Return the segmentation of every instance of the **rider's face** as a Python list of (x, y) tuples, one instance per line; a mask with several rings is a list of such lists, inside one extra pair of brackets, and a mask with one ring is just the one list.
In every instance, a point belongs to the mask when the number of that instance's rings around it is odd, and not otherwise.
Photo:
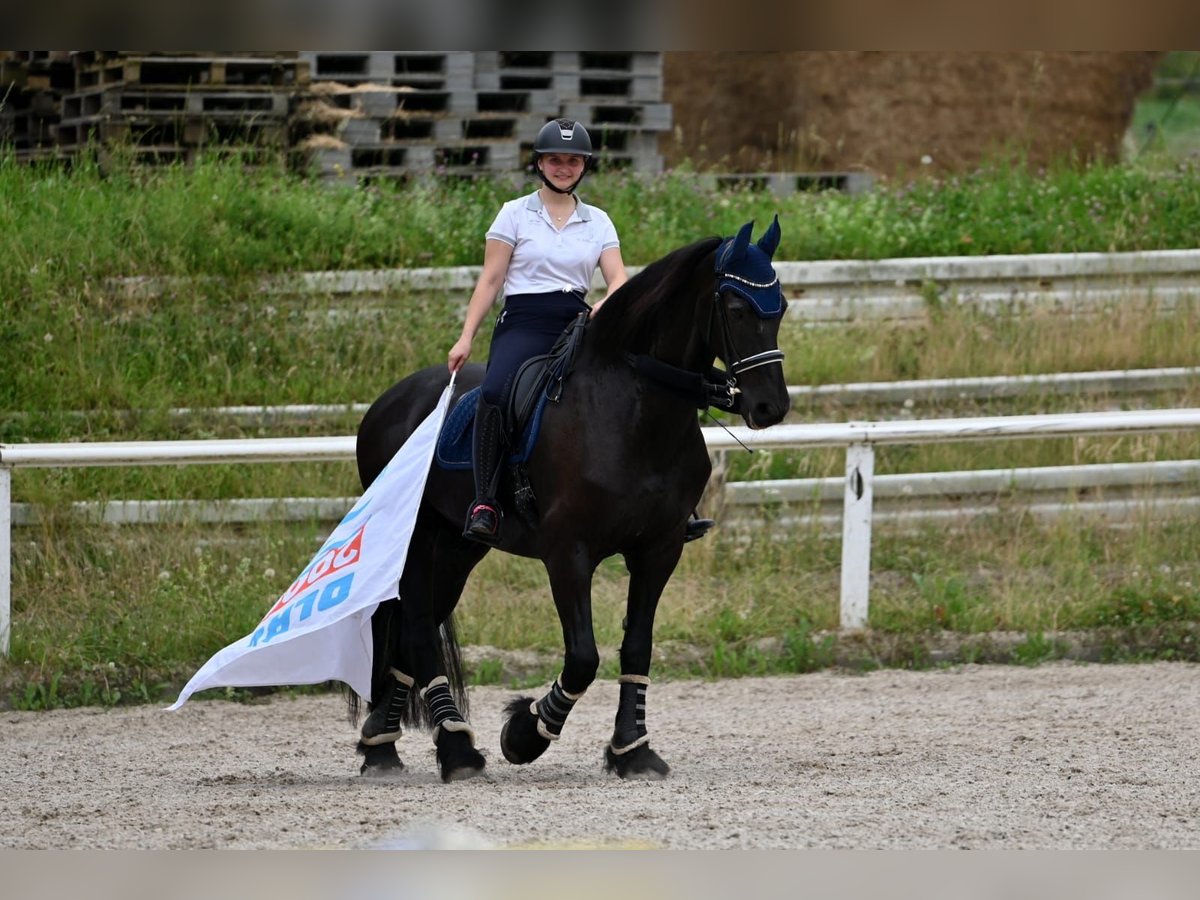
[(581, 176), (585, 163), (585, 159), (582, 155), (563, 153), (550, 153), (540, 156), (538, 164), (540, 169), (555, 184), (562, 187), (566, 187), (574, 183)]

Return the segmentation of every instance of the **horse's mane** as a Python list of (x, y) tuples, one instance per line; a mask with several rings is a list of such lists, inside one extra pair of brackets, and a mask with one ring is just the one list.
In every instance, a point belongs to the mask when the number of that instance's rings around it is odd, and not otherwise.
[[(702, 259), (713, 252), (721, 242), (720, 237), (709, 237), (675, 250), (647, 266), (624, 284), (606, 300), (589, 324), (586, 341), (589, 347), (604, 354), (643, 349), (656, 322), (662, 313), (692, 316), (696, 299), (694, 291), (687, 290)], [(711, 264), (706, 271), (715, 274)]]

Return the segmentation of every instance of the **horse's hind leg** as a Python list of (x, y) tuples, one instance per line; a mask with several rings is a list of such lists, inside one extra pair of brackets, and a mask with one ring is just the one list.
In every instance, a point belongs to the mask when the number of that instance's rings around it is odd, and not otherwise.
[(396, 667), (389, 667), (380, 691), (376, 694), (380, 699), (372, 704), (371, 712), (363, 723), (358, 749), (364, 758), (360, 773), (383, 774), (389, 771), (403, 768), (395, 746), (402, 733), (401, 724), (405, 718), (414, 679)]
[(646, 552), (626, 555), (626, 563), (631, 575), (624, 636), (620, 651), (621, 666), (619, 703), (613, 737), (606, 749), (606, 769), (624, 778), (660, 779), (668, 774), (669, 766), (649, 745), (649, 737), (645, 721), (647, 692), (653, 640), (653, 624), (660, 596), (679, 559), (682, 545), (672, 543)]
[(402, 723), (412, 722), (408, 701), (414, 679), (397, 666), (404, 666), (400, 636), (402, 613), (398, 601), (390, 600), (381, 604), (372, 617), (373, 657), (376, 663), (372, 679), (372, 696), (367, 717), (363, 724), (357, 750), (364, 759), (359, 773), (366, 775), (385, 775), (404, 768), (395, 746), (402, 732)]
[(448, 529), (428, 516), (419, 517), (399, 586), (399, 599), (382, 603), (372, 619), (375, 668), (372, 684), (371, 711), (363, 725), (358, 751), (364, 756), (363, 774), (383, 774), (402, 767), (395, 745), (404, 724), (415, 725), (425, 722), (432, 724), (440, 771), (444, 780), (467, 777), (482, 770), (484, 763), (456, 698), (463, 698), (461, 664), (451, 616), (470, 571), (488, 549), (462, 540), (455, 529)]
[(432, 727), (440, 775), (447, 782), (473, 776), (483, 771), (486, 759), (475, 747), (475, 735), (467, 722), (466, 696), (459, 653), (452, 616), (470, 572), (488, 551), (486, 546), (464, 540), (456, 527), (452, 528), (439, 521), (426, 521), (421, 545), (410, 547), (409, 559), (415, 563), (407, 566), (400, 582), (401, 604), (405, 609), (404, 656), (410, 663), (428, 721)]

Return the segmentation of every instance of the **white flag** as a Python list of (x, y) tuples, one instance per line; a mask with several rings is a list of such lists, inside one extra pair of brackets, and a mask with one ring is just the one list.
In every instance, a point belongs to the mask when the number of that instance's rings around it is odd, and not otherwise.
[(453, 378), (432, 413), (422, 422), (328, 538), (320, 550), (249, 635), (219, 651), (191, 678), (169, 710), (177, 710), (196, 691), (215, 687), (308, 684), (337, 679), (349, 684), (361, 697), (370, 698), (372, 659), (371, 617), (378, 604), (396, 596), (436, 443), (453, 388)]

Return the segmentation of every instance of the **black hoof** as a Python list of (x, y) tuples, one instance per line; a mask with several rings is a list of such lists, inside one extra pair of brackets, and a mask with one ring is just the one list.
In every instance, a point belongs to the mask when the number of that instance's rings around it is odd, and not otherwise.
[(404, 766), (398, 755), (394, 742), (376, 745), (368, 745), (360, 741), (357, 747), (357, 752), (365, 758), (360, 769), (360, 775), (374, 777), (395, 774), (402, 770)]
[(647, 743), (622, 754), (614, 753), (611, 744), (606, 747), (606, 771), (614, 772), (623, 779), (644, 780), (660, 780), (666, 777), (669, 772), (669, 766)]
[(530, 712), (531, 704), (535, 701), (530, 697), (520, 697), (507, 704), (505, 711), (508, 717), (502, 729), (500, 740), (503, 756), (511, 763), (520, 765), (534, 762), (550, 745), (550, 741), (540, 735), (537, 730), (537, 716)]
[(469, 733), (443, 730), (439, 732), (437, 743), (437, 757), (441, 778), (445, 782), (467, 779), (481, 774), (485, 766), (485, 757), (474, 747)]

